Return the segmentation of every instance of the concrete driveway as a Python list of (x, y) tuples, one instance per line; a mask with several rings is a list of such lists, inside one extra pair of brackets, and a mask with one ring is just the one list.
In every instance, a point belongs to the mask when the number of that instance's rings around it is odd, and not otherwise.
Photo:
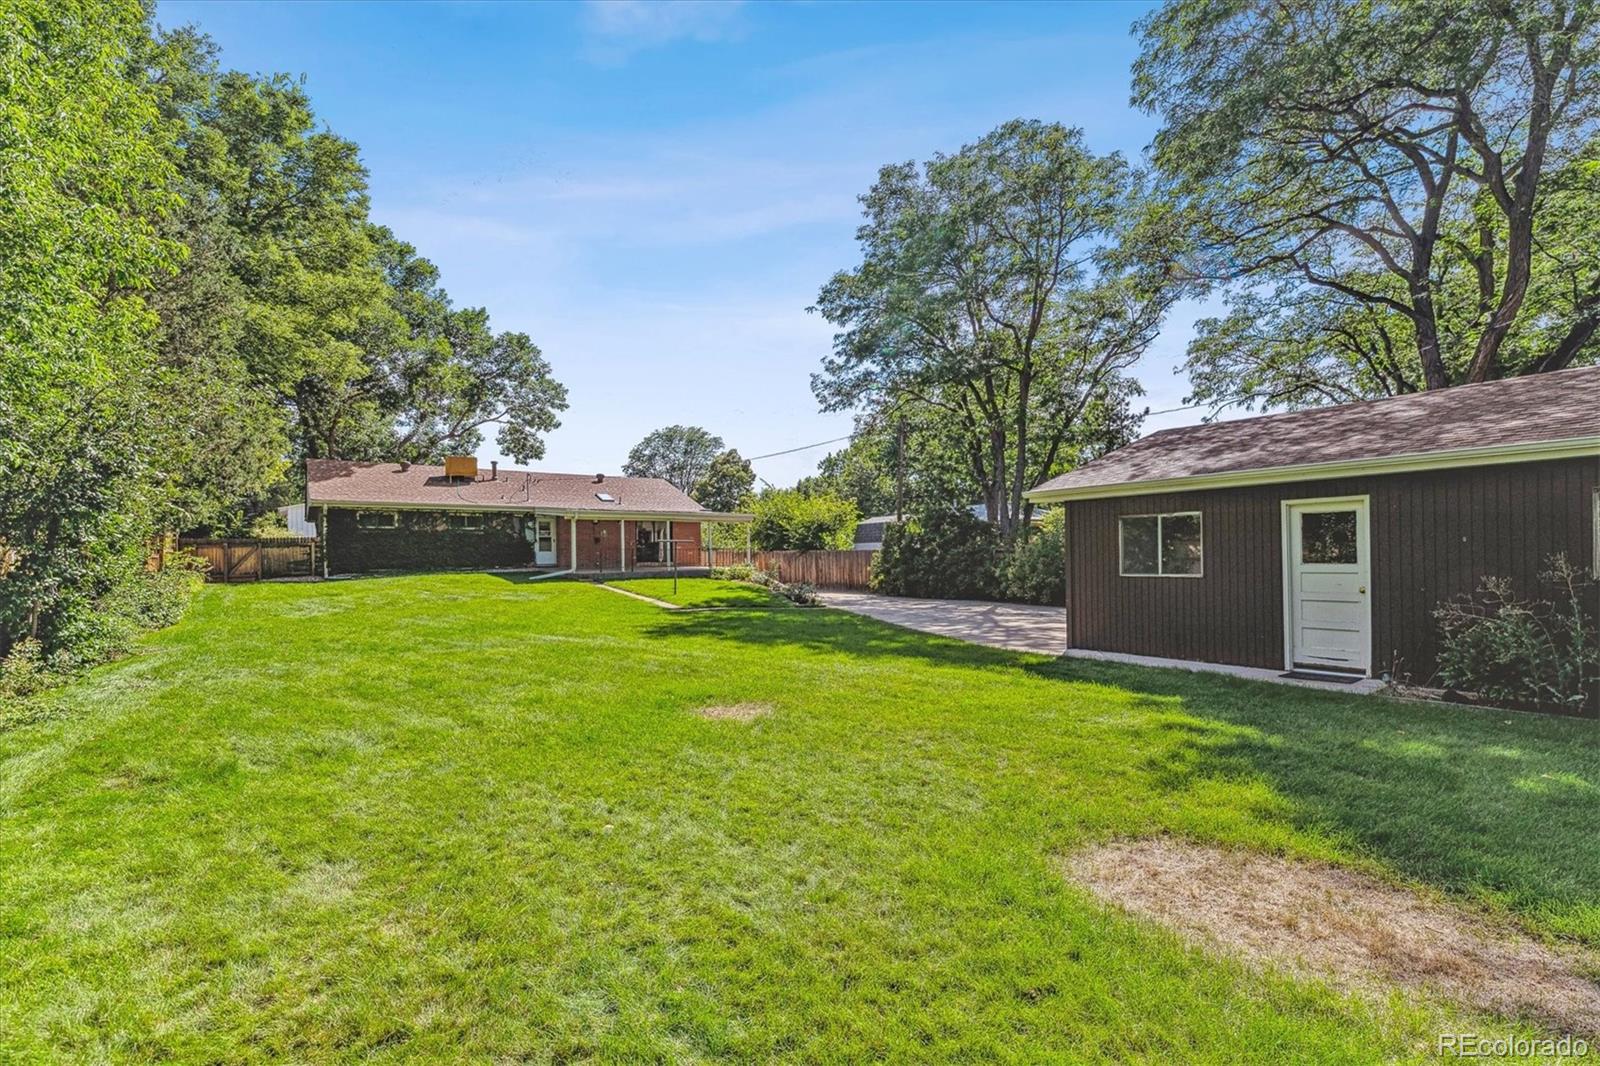
[(818, 594), (826, 605), (916, 630), (1004, 649), (1199, 672), (1216, 673), (1280, 684), (1364, 694), (1382, 690), (1383, 682), (1368, 677), (1349, 685), (1302, 678), (1289, 678), (1277, 670), (1222, 664), (1216, 664), (1067, 648), (1065, 608), (992, 602), (892, 597), (864, 592), (824, 590)]
[(864, 592), (833, 590), (819, 593), (824, 604), (916, 630), (1010, 650), (1034, 652), (1055, 656), (1066, 652), (1066, 625), (1064, 608), (994, 602), (893, 597)]

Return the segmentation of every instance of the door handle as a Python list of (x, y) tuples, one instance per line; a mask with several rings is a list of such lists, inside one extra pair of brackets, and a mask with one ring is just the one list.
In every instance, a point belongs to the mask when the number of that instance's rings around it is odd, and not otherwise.
[(1366, 594), (1367, 590), (1366, 586), (1361, 586), (1357, 589), (1359, 594)]

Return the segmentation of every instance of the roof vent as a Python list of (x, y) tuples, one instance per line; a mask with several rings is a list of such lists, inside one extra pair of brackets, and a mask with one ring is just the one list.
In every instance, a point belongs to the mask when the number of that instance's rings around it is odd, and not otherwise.
[(606, 476), (602, 473), (596, 473), (592, 481), (596, 484), (600, 484), (604, 482)]
[(497, 480), (498, 472), (498, 460), (491, 460), (490, 480)]
[(475, 480), (477, 476), (477, 462), (474, 456), (446, 456), (444, 466), (445, 478), (452, 480), (463, 478), (469, 480)]

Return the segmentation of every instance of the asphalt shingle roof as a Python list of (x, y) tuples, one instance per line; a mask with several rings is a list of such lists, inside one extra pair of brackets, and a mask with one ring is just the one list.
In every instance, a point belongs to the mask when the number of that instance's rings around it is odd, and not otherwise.
[(1039, 494), (1185, 479), (1306, 465), (1382, 460), (1496, 446), (1533, 445), (1600, 436), (1600, 366), (1527, 376), (1357, 403), (1158, 431), (1035, 488)]
[[(608, 476), (597, 482), (596, 476), (503, 469), (492, 479), (487, 467), (480, 467), (476, 480), (446, 479), (442, 466), (315, 459), (307, 461), (307, 503), (319, 504), (506, 508), (557, 511), (684, 514), (709, 512), (676, 487), (661, 479)], [(607, 493), (612, 500), (600, 500), (598, 493)]]

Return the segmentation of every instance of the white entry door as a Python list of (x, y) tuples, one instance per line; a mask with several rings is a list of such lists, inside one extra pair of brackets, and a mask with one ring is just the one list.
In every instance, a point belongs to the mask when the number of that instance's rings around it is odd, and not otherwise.
[(551, 517), (541, 517), (536, 520), (535, 565), (554, 565), (557, 560), (555, 533), (555, 519)]
[(1286, 634), (1288, 666), (1369, 673), (1371, 661), (1370, 561), (1367, 500), (1363, 497), (1334, 500), (1286, 501), (1284, 505), (1285, 529)]

